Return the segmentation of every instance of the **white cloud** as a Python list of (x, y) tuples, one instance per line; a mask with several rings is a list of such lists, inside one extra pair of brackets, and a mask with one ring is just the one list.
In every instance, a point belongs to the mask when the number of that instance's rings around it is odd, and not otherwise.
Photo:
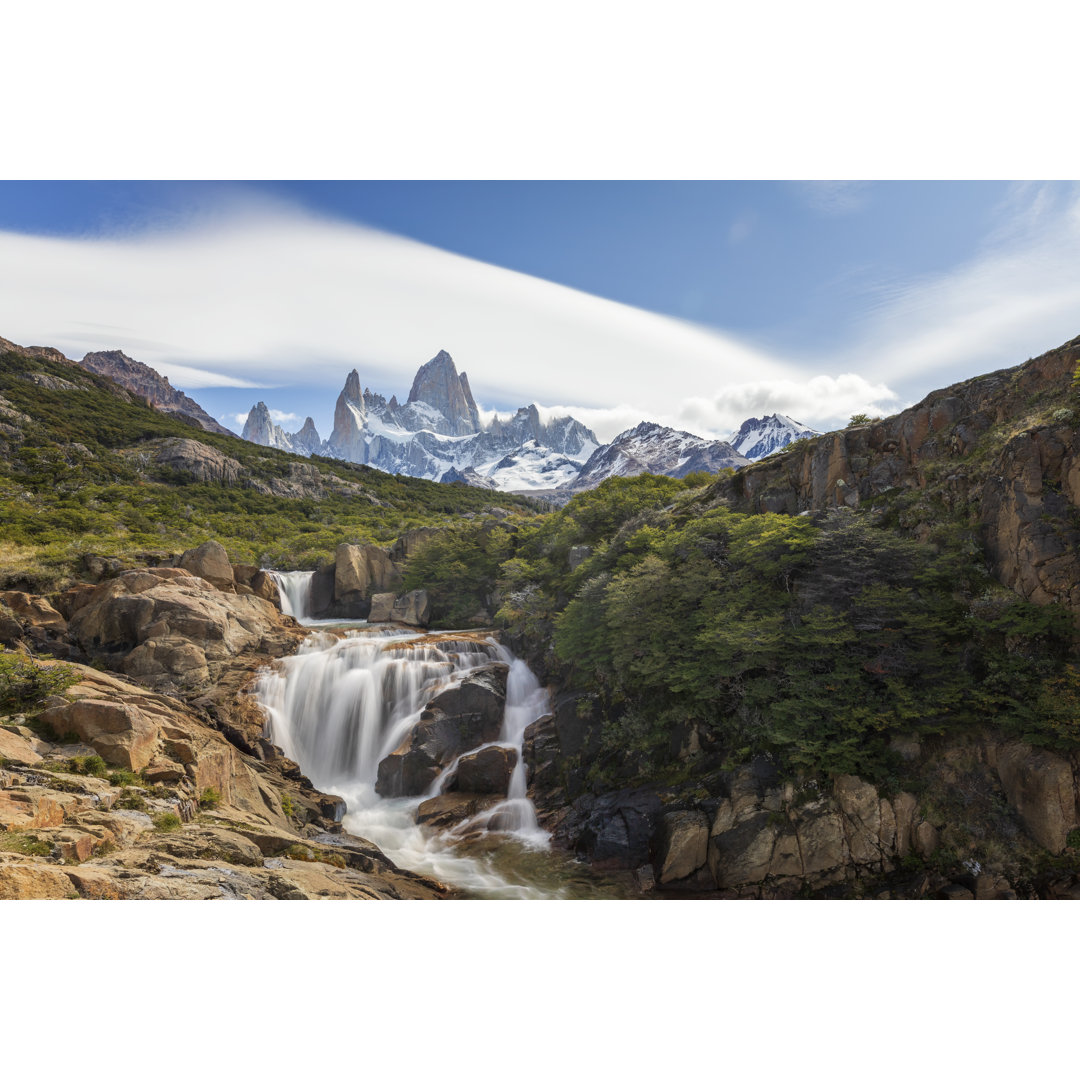
[(854, 328), (853, 343), (845, 350), (841, 361), (872, 378), (904, 379), (919, 396), (940, 385), (1017, 363), (1063, 343), (1080, 333), (1080, 194), (1075, 187), (1064, 192), (1037, 185), (1018, 185), (1006, 206), (1007, 216), (975, 257), (949, 270), (895, 284)]
[(218, 418), (223, 422), (229, 419), (235, 419), (236, 423), (240, 425), (245, 425), (249, 414), (250, 413), (246, 412), (229, 415), (229, 413)]

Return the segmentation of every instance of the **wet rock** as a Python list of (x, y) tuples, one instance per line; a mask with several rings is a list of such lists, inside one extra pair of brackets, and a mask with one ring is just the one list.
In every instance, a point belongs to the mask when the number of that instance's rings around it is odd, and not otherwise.
[(499, 797), (485, 796), (470, 792), (456, 791), (438, 795), (421, 803), (416, 812), (416, 820), (418, 824), (441, 830), (448, 830), (494, 806), (499, 802)]
[(553, 714), (546, 714), (528, 726), (524, 733), (522, 748), (528, 786), (548, 790), (557, 786), (559, 779), (559, 745)]
[(517, 752), (512, 747), (492, 746), (460, 758), (449, 786), (450, 790), (480, 794), (507, 795), (509, 782), (517, 760)]
[(557, 826), (556, 835), (562, 843), (603, 867), (633, 869), (650, 860), (654, 837), (663, 813), (663, 804), (655, 791), (639, 790), (611, 792), (600, 796), (585, 795), (575, 800), (567, 814)]
[(408, 625), (418, 627), (427, 627), (430, 621), (431, 611), (431, 603), (427, 590), (412, 590), (396, 600), (393, 607), (393, 620)]
[(376, 791), (385, 797), (423, 794), (440, 773), (461, 753), (497, 738), (502, 723), (508, 667), (504, 664), (493, 664), (473, 672), (460, 683), (435, 697), (414, 727), (397, 748), (379, 763)]
[(377, 593), (372, 596), (370, 609), (367, 618), (368, 622), (373, 623), (388, 622), (392, 619), (396, 597), (394, 593)]

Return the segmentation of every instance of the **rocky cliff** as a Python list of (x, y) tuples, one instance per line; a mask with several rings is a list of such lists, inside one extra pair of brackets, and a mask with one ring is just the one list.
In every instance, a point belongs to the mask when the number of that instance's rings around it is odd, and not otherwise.
[(113, 380), (158, 410), (178, 416), (207, 431), (233, 436), (234, 434), (211, 417), (191, 398), (171, 386), (167, 377), (162, 376), (152, 368), (127, 356), (120, 350), (87, 353), (81, 362), (85, 368)]
[(893, 417), (792, 443), (790, 448), (717, 483), (712, 496), (740, 510), (794, 514), (834, 507), (860, 508), (895, 515), (899, 524), (920, 539), (930, 536), (936, 526), (951, 521), (975, 525), (981, 534), (996, 577), (1025, 597), (1040, 602), (1058, 601), (1080, 611), (1080, 427), (1080, 398), (1072, 384), (1080, 357), (1080, 338), (1019, 366), (978, 377), (932, 393), (918, 404)]

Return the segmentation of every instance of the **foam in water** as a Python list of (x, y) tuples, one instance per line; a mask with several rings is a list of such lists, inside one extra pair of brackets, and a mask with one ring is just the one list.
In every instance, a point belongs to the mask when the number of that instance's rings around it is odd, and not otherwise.
[[(348, 831), (374, 841), (397, 865), (451, 882), (480, 895), (510, 898), (559, 895), (525, 883), (512, 882), (484, 861), (455, 852), (454, 837), (486, 828), (531, 849), (545, 849), (551, 837), (538, 826), (534, 807), (526, 795), (526, 773), (521, 751), (525, 728), (547, 710), (547, 693), (527, 666), (495, 642), (391, 630), (362, 633), (351, 631), (341, 638), (321, 631), (310, 635), (295, 655), (279, 662), (276, 670), (262, 672), (257, 685), (257, 698), (267, 715), (271, 739), (302, 768), (318, 789), (344, 797), (348, 810), (342, 822)], [(497, 660), (509, 665), (504, 721), (496, 744), (515, 749), (517, 757), (506, 799), (487, 812), (463, 823), (446, 839), (415, 825), (415, 810), (424, 800), (441, 791), (456, 766), (456, 760), (421, 797), (384, 799), (374, 791), (379, 761), (399, 745), (433, 695), (461, 680), (472, 669)]]

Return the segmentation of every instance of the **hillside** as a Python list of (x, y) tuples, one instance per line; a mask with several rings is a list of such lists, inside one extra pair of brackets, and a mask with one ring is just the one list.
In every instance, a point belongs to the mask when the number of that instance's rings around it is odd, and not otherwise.
[(204, 430), (150, 406), (115, 383), (48, 349), (18, 347), (0, 338), (0, 504), (3, 519), (0, 586), (21, 585), (42, 591), (77, 576), (81, 562), (89, 556), (119, 556), (129, 562), (140, 553), (180, 552), (210, 538), (220, 540), (234, 561), (282, 567), (315, 566), (343, 542), (389, 542), (412, 527), (441, 524), (463, 514), (532, 512), (530, 503), (520, 497), (396, 476), (347, 462), (304, 458)]

